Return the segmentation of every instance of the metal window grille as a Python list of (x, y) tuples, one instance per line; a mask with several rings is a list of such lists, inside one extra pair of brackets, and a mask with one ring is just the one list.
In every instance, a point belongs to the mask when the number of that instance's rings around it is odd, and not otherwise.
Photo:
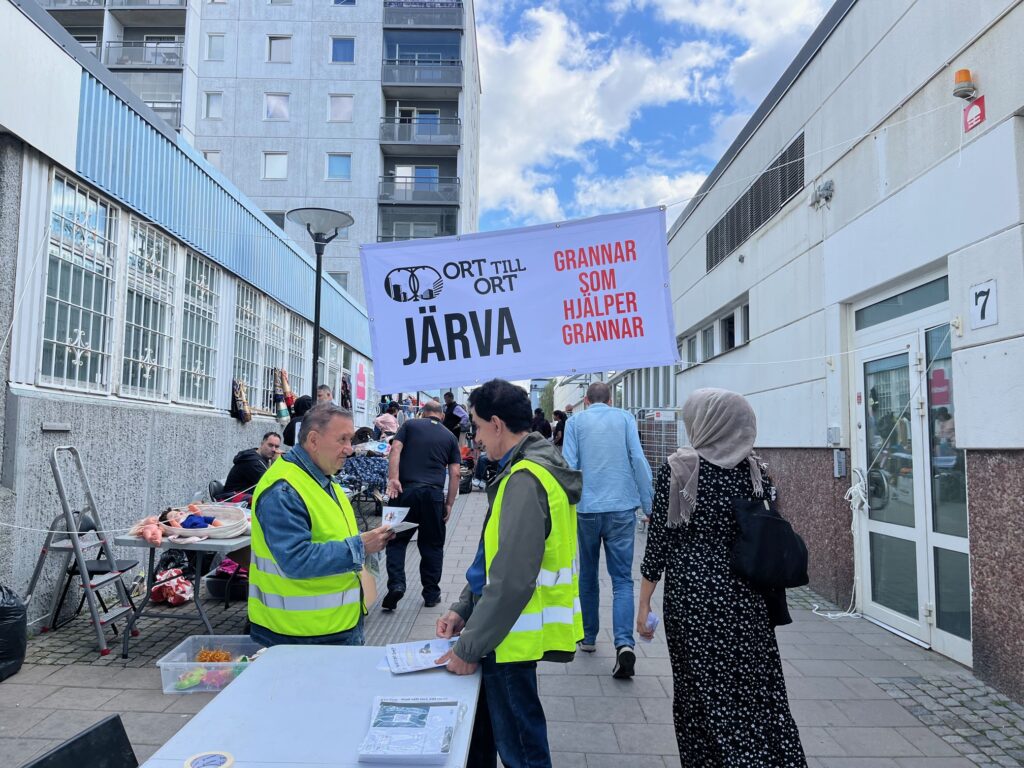
[(177, 398), (182, 401), (202, 405), (213, 405), (215, 398), (219, 299), (220, 287), (220, 271), (209, 262), (190, 252), (187, 256), (184, 287), (179, 385)]
[(289, 381), (292, 391), (297, 395), (307, 394), (306, 389), (306, 381), (303, 375), (304, 367), (304, 362), (308, 353), (309, 340), (311, 332), (311, 325), (298, 315), (291, 314), (289, 324), (288, 361), (287, 370), (289, 377)]
[(177, 247), (171, 239), (151, 226), (133, 219), (131, 224), (127, 275), (121, 394), (134, 397), (158, 400), (169, 400), (171, 379), (173, 314), (175, 303), (175, 273)]
[(110, 342), (112, 318), (112, 295), (116, 254), (117, 210), (86, 189), (58, 175), (53, 180), (44, 320), (39, 376), (39, 384), (79, 390), (107, 392), (110, 384)]
[(682, 429), (681, 409), (671, 408), (661, 408), (657, 409), (638, 409), (634, 411), (637, 422), (641, 445), (655, 475), (660, 467), (680, 446), (680, 433)]
[(269, 299), (265, 301), (264, 310), (262, 373), (262, 382), (263, 398), (261, 402), (263, 410), (274, 412), (275, 372), (285, 367), (286, 346), (288, 338), (288, 312), (282, 307)]
[(259, 409), (264, 401), (261, 385), (260, 369), (262, 297), (256, 290), (239, 281), (236, 294), (235, 337), (233, 368), (233, 378), (246, 386), (249, 405), (255, 409)]
[(804, 187), (804, 135), (800, 134), (773, 162), (709, 231), (706, 236), (706, 270), (710, 271), (721, 262), (764, 224), (777, 214), (786, 203)]

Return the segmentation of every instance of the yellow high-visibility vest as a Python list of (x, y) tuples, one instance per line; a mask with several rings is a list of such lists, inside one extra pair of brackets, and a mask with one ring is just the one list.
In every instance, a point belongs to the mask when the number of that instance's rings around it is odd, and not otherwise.
[(579, 598), (577, 550), (577, 519), (575, 506), (569, 503), (567, 494), (547, 469), (529, 459), (515, 462), (508, 474), (500, 483), (484, 533), (485, 570), (489, 582), (491, 564), (500, 547), (500, 518), (505, 485), (513, 474), (520, 471), (529, 472), (540, 482), (547, 495), (551, 525), (533, 595), (509, 633), (496, 649), (496, 661), (500, 663), (539, 660), (549, 651), (575, 652), (576, 643), (583, 638), (583, 622)]
[(265, 540), (259, 521), (259, 500), (263, 492), (277, 481), (284, 480), (300, 495), (310, 516), (311, 540), (315, 543), (346, 539), (359, 533), (353, 510), (347, 498), (335, 482), (332, 486), (338, 502), (312, 477), (300, 467), (282, 458), (274, 462), (257, 484), (253, 497), (251, 550), (252, 556), (249, 572), (248, 616), (251, 622), (283, 635), (308, 637), (334, 634), (355, 628), (363, 611), (358, 571), (303, 579), (289, 578), (278, 566)]

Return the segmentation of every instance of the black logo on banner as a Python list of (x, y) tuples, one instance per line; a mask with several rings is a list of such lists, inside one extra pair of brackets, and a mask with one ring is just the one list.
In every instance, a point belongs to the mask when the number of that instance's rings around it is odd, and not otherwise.
[(395, 268), (387, 274), (384, 285), (387, 295), (393, 300), (401, 303), (433, 300), (442, 292), (444, 284), (440, 273), (431, 266), (415, 266)]

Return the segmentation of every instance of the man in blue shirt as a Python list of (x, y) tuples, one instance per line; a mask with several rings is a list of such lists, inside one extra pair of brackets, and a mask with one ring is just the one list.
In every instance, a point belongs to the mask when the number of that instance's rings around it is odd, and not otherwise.
[(642, 450), (635, 418), (625, 410), (610, 406), (610, 387), (603, 382), (595, 382), (588, 388), (585, 399), (588, 408), (569, 419), (565, 427), (563, 455), (569, 466), (583, 472), (582, 498), (577, 508), (580, 569), (580, 596), (584, 626), (584, 637), (579, 649), (594, 653), (599, 625), (599, 580), (600, 549), (603, 541), (607, 568), (612, 581), (614, 642), (617, 652), (613, 676), (619, 679), (633, 677), (635, 665), (633, 626), (634, 600), (632, 569), (637, 507), (650, 516), (653, 497), (652, 470)]

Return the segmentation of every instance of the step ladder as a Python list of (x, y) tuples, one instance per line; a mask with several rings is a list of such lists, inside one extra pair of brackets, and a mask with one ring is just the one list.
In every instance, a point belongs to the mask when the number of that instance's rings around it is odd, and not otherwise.
[[(105, 634), (106, 627), (114, 628), (114, 622), (123, 617), (130, 617), (133, 607), (122, 579), (123, 572), (113, 566), (117, 561), (94, 500), (82, 460), (76, 447), (62, 446), (54, 449), (51, 455), (50, 462), (62, 509), (52, 521), (31, 578), (25, 603), (30, 604), (48, 557), (56, 555), (62, 562), (60, 574), (66, 574), (73, 558), (77, 565), (77, 573), (96, 633), (100, 655), (104, 656), (110, 653)], [(71, 462), (85, 498), (85, 507), (79, 510), (72, 509), (60, 465), (62, 454), (67, 456), (66, 464)], [(86, 552), (98, 549), (112, 566), (109, 572), (102, 574), (90, 574)], [(61, 605), (61, 588), (54, 589), (46, 625), (41, 628), (44, 633), (55, 627)], [(102, 610), (98, 590), (112, 584), (117, 590), (118, 605)], [(82, 541), (89, 532), (94, 532), (95, 539)]]

